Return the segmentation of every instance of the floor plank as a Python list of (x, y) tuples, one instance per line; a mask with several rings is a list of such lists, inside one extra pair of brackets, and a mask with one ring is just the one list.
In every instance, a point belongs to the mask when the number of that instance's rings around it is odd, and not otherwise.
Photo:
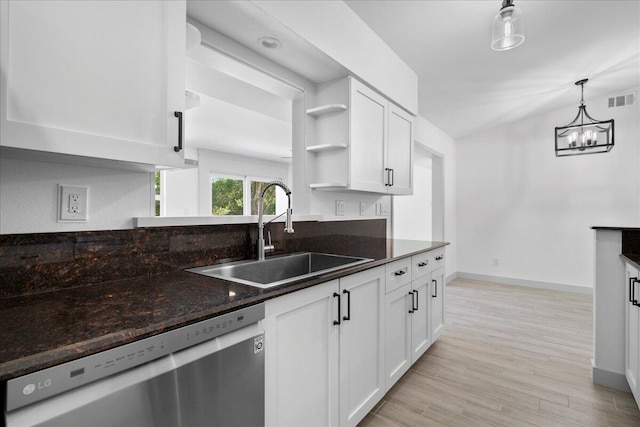
[(640, 426), (640, 412), (631, 394), (595, 385), (590, 380), (593, 336), (592, 296), (586, 295), (459, 279), (447, 285), (447, 322), (444, 333), (387, 394), (371, 413), (359, 425), (363, 427), (396, 426)]

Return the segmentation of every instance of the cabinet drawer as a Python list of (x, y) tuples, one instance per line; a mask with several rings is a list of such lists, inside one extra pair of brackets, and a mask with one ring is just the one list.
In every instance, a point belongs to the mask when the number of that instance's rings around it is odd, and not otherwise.
[(431, 260), (432, 256), (428, 251), (424, 253), (412, 256), (411, 260), (412, 266), (412, 280), (414, 280), (426, 276), (432, 269), (433, 260)]
[(386, 265), (386, 293), (391, 292), (406, 284), (411, 282), (411, 258), (400, 259)]
[(430, 264), (431, 264), (430, 269), (432, 271), (437, 269), (445, 265), (445, 252), (444, 248), (440, 248), (442, 249), (435, 250), (430, 252), (431, 257)]

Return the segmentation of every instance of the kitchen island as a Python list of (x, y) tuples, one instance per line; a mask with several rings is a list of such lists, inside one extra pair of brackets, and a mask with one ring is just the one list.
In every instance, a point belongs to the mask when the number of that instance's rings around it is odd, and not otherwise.
[[(593, 227), (595, 240), (594, 320), (594, 358), (592, 362), (592, 379), (594, 383), (626, 391), (631, 391), (636, 394), (634, 381), (628, 378), (628, 367), (630, 359), (639, 359), (638, 350), (629, 347), (630, 335), (629, 322), (636, 308), (630, 300), (626, 264), (640, 266), (640, 227), (603, 227)], [(637, 335), (634, 340), (640, 339)]]

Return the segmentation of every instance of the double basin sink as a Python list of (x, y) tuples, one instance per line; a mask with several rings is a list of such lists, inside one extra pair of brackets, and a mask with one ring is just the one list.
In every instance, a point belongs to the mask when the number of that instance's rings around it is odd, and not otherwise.
[(187, 271), (257, 287), (265, 289), (299, 280), (312, 278), (330, 272), (372, 261), (373, 259), (311, 252), (304, 252), (272, 257), (262, 261), (253, 260), (214, 265), (189, 269)]

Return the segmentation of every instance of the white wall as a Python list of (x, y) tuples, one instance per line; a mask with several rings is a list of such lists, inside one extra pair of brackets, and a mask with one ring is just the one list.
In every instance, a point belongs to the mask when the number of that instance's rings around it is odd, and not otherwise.
[(414, 152), (413, 187), (413, 195), (393, 196), (393, 237), (401, 239), (425, 240), (429, 241), (433, 240), (432, 235), (432, 161), (431, 154), (424, 148), (420, 145), (416, 144)]
[[(556, 158), (554, 151), (553, 127), (563, 125), (572, 120), (577, 112), (577, 105), (501, 127), (489, 130), (458, 140), (458, 246), (458, 272), (542, 282), (547, 284), (591, 287), (593, 279), (593, 234), (589, 227), (597, 225), (640, 225), (639, 175), (640, 155), (640, 111), (637, 104), (631, 107), (606, 108), (606, 98), (592, 100), (587, 98), (585, 103), (590, 114), (600, 120), (615, 118), (615, 146), (610, 153)], [(494, 257), (500, 265), (493, 266)]]
[(163, 216), (173, 217), (192, 216), (199, 215), (198, 202), (198, 168), (178, 170), (169, 170), (162, 172), (161, 189), (164, 205), (161, 204), (161, 212)]
[[(0, 163), (0, 234), (53, 232), (112, 229), (127, 229), (133, 227), (133, 217), (153, 215), (152, 206), (153, 174), (149, 172), (136, 172), (94, 167), (20, 160), (1, 158)], [(88, 187), (88, 221), (79, 223), (57, 222), (58, 196), (58, 184)]]
[[(456, 221), (457, 213), (457, 191), (456, 182), (457, 154), (456, 141), (423, 117), (418, 117), (417, 124), (416, 143), (421, 145), (434, 156), (439, 156), (442, 160), (443, 168), (444, 206), (443, 210), (444, 214), (444, 227), (443, 240), (451, 243), (445, 249), (447, 281), (453, 279), (458, 270), (457, 257), (457, 225)], [(437, 233), (434, 227), (431, 233)], [(434, 179), (441, 179), (435, 176)]]

